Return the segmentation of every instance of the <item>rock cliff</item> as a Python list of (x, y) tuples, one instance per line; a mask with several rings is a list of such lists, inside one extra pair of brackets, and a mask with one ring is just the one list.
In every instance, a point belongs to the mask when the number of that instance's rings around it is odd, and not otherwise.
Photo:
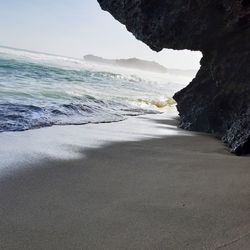
[(144, 42), (154, 50), (159, 51), (164, 48), (197, 50), (202, 52), (201, 67), (195, 78), (186, 88), (175, 94), (175, 98), (180, 116), (180, 126), (185, 129), (212, 133), (219, 137), (238, 155), (250, 153), (250, 28), (250, 0), (152, 0), (98, 0), (103, 10), (109, 11), (115, 18), (126, 26), (128, 30), (134, 34), (136, 38)]

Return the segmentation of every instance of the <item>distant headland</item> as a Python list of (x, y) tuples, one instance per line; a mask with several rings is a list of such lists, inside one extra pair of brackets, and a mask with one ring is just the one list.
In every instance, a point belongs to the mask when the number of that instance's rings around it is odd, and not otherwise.
[(168, 69), (158, 63), (153, 61), (149, 61), (143, 60), (137, 58), (121, 59), (107, 59), (93, 55), (85, 55), (84, 58), (85, 61), (101, 64), (116, 66), (128, 68), (131, 68), (145, 71), (149, 71), (159, 73), (167, 73), (168, 71)]
[(158, 73), (164, 73), (181, 75), (190, 76), (195, 76), (195, 75), (197, 71), (195, 70), (188, 70), (167, 68), (158, 63), (153, 61), (149, 61), (136, 58), (120, 59), (108, 59), (93, 55), (89, 54), (83, 57), (85, 61), (94, 63), (99, 64), (114, 66), (127, 68), (140, 70)]

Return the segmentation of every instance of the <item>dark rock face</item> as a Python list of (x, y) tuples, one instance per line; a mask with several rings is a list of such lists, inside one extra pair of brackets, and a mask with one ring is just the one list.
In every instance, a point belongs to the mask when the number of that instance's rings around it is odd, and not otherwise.
[(250, 153), (250, 0), (166, 0), (98, 0), (102, 8), (110, 12), (117, 20), (126, 25), (127, 29), (153, 49), (159, 51), (164, 48), (199, 50), (204, 54), (201, 63), (201, 67), (195, 78), (186, 88), (175, 94), (175, 98), (180, 116), (180, 126), (186, 129), (212, 133), (219, 137), (237, 154), (245, 154)]

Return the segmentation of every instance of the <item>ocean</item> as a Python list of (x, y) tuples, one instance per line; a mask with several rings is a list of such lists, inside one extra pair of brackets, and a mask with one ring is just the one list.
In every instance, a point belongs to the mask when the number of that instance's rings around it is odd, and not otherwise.
[(107, 123), (121, 121), (133, 116), (149, 114), (157, 114), (166, 112), (168, 107), (173, 106), (174, 102), (172, 98), (173, 94), (181, 89), (190, 82), (191, 78), (180, 74), (176, 75), (172, 74), (160, 74), (110, 66), (92, 64), (80, 59), (78, 59), (4, 47), (0, 47), (0, 132), (21, 131), (56, 125), (81, 125), (91, 123)]

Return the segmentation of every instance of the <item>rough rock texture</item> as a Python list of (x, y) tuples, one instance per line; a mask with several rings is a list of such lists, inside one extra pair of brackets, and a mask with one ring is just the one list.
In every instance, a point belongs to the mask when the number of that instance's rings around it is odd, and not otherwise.
[(180, 116), (180, 126), (186, 129), (213, 133), (219, 137), (237, 154), (243, 154), (250, 153), (250, 28), (250, 0), (152, 0), (98, 0), (102, 8), (110, 12), (117, 20), (126, 25), (127, 29), (134, 34), (136, 38), (141, 40), (147, 44), (154, 50), (159, 51), (164, 48), (199, 50), (204, 54), (201, 62), (201, 67), (196, 77), (186, 88), (175, 94), (175, 98)]

